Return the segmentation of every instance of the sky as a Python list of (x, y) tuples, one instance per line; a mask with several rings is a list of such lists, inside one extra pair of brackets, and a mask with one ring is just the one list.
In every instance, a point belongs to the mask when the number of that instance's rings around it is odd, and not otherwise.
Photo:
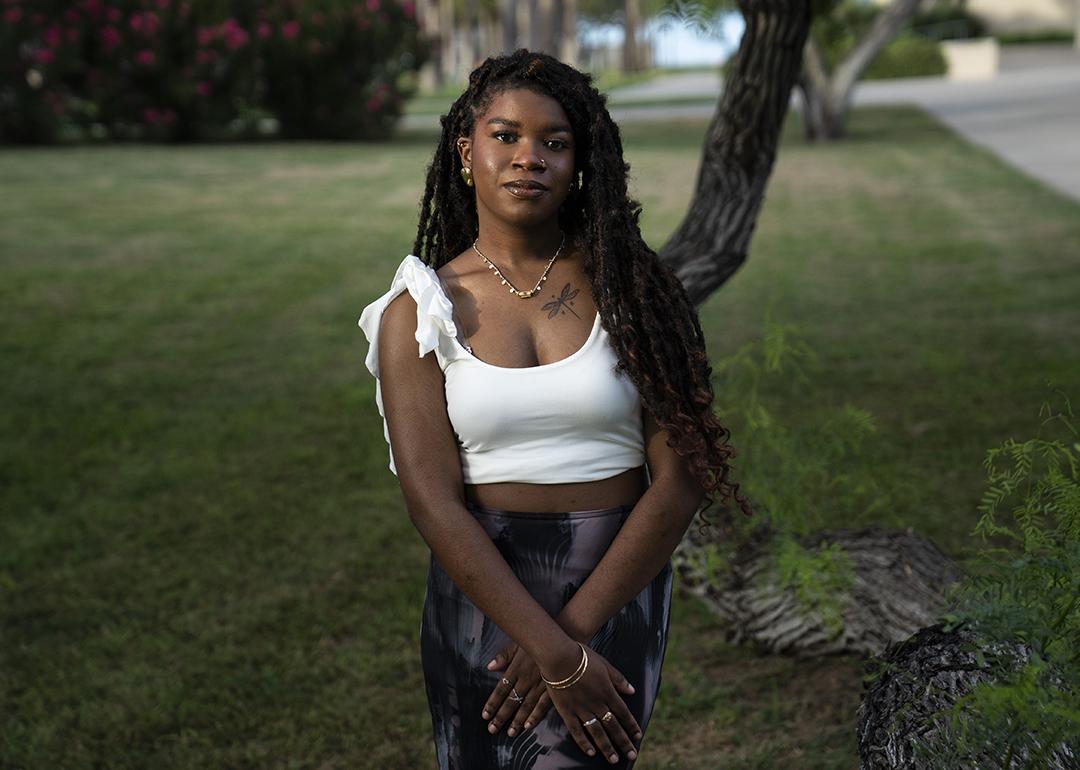
[[(736, 12), (729, 12), (721, 15), (716, 32), (711, 34), (699, 32), (687, 24), (663, 19), (652, 19), (645, 25), (645, 34), (653, 43), (654, 65), (664, 67), (688, 67), (706, 65), (718, 65), (735, 51), (745, 26), (742, 16)], [(621, 25), (583, 25), (578, 31), (583, 43), (618, 45), (622, 42), (623, 32)]]

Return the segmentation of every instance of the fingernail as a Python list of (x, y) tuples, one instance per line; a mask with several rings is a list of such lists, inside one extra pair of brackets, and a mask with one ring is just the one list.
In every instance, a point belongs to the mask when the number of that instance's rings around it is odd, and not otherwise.
[(641, 732), (637, 732), (636, 734), (635, 732), (634, 738), (635, 740), (639, 740), (643, 737)]
[(627, 755), (630, 760), (632, 760), (636, 759), (637, 755), (635, 751), (629, 751)]
[(487, 667), (489, 670), (494, 668), (496, 664), (496, 660), (494, 659), (487, 664)]
[(614, 763), (618, 762), (618, 757), (617, 753), (613, 753), (609, 758), (612, 763)]
[(488, 727), (489, 733), (493, 733), (497, 732), (497, 727), (494, 723), (490, 723), (489, 728)]
[(485, 709), (482, 713), (482, 718), (486, 720), (490, 718), (489, 712)]
[(531, 728), (532, 727), (532, 723), (527, 721), (524, 725), (523, 729), (527, 730)]
[(595, 754), (595, 750), (591, 748), (587, 750), (587, 754), (590, 756), (594, 756)]
[(635, 691), (635, 687), (634, 689), (633, 685), (628, 683), (628, 688), (630, 693), (633, 694)]

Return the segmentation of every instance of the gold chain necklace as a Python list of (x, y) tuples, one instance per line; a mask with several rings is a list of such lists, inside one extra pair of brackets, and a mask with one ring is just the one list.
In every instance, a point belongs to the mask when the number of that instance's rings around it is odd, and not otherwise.
[(478, 238), (472, 243), (472, 248), (497, 275), (501, 280), (502, 285), (507, 285), (510, 287), (509, 292), (516, 294), (519, 298), (526, 299), (532, 297), (540, 290), (542, 284), (547, 280), (548, 274), (555, 261), (559, 255), (565, 243), (565, 233), (564, 231), (559, 247), (545, 269), (542, 275), (532, 290), (518, 290), (484, 254), (480, 251), (476, 245)]

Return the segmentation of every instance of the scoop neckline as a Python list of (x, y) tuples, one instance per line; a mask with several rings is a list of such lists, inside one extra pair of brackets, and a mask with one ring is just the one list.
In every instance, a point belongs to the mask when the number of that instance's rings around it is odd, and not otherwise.
[[(601, 326), (599, 309), (596, 309), (592, 326), (589, 336), (579, 349), (565, 358), (549, 363), (526, 367), (507, 367), (491, 364), (481, 359), (474, 354), (460, 342), (456, 335), (452, 339), (455, 346), (467, 356), (469, 360), (484, 367), (504, 372), (528, 372), (553, 369), (572, 362), (586, 353), (598, 336)], [(409, 254), (430, 272), (440, 293), (453, 310), (454, 305), (435, 269), (428, 265), (415, 255)], [(455, 332), (458, 325), (454, 322)]]
[(468, 349), (455, 337), (453, 340), (455, 345), (468, 356), (469, 360), (484, 367), (506, 372), (527, 372), (552, 369), (569, 363), (582, 356), (592, 345), (598, 335), (598, 331), (601, 327), (599, 310), (595, 314), (593, 325), (588, 338), (579, 349), (567, 357), (550, 363), (524, 367), (508, 367), (491, 364), (479, 358)]

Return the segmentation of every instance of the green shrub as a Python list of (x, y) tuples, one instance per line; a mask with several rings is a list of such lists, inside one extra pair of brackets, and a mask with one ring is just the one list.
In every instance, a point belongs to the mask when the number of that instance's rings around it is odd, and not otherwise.
[(985, 540), (1012, 541), (1017, 548), (983, 547), (974, 565), (974, 576), (962, 584), (952, 596), (947, 628), (970, 623), (982, 641), (1016, 643), (1029, 653), (1022, 666), (1002, 665), (996, 676), (972, 689), (942, 715), (950, 721), (953, 739), (945, 746), (924, 742), (919, 749), (941, 760), (972, 755), (982, 747), (993, 746), (1006, 760), (1001, 767), (1011, 767), (1012, 758), (1025, 758), (1031, 767), (1047, 766), (1047, 756), (1064, 742), (1080, 735), (1080, 484), (1080, 440), (1069, 401), (1064, 398), (1064, 410), (1056, 413), (1049, 404), (1043, 404), (1040, 436), (1021, 442), (1010, 439), (988, 452), (985, 462), (989, 483), (979, 508), (982, 514), (974, 532)]
[(752, 531), (764, 525), (772, 532), (772, 556), (781, 585), (791, 588), (807, 610), (817, 613), (827, 630), (841, 632), (844, 598), (853, 578), (850, 562), (842, 549), (827, 546), (805, 549), (800, 538), (825, 528), (827, 521), (839, 518), (862, 519), (885, 504), (886, 498), (875, 476), (857, 461), (867, 441), (877, 430), (873, 416), (851, 403), (799, 412), (799, 401), (821, 398), (812, 391), (812, 380), (819, 367), (818, 358), (794, 325), (773, 321), (771, 307), (766, 312), (763, 337), (747, 343), (714, 364), (714, 389), (718, 399), (717, 410), (739, 440), (740, 456), (738, 471), (742, 491), (754, 502), (756, 517), (729, 516), (723, 521), (725, 535), (709, 542), (704, 554), (710, 574), (717, 574), (743, 543), (754, 539)]
[(287, 137), (382, 138), (390, 132), (413, 85), (411, 76), (424, 59), (412, 0), (319, 0), (315, 2), (234, 0), (81, 0), (77, 2), (6, 0), (0, 32), (0, 142), (52, 142), (67, 138), (186, 140), (250, 137), (278, 123)]
[(862, 75), (863, 80), (885, 79), (892, 78), (938, 76), (946, 73), (947, 65), (939, 44), (934, 41), (911, 35), (905, 35), (897, 38), (882, 49)]
[[(876, 79), (941, 75), (946, 72), (946, 64), (939, 45), (934, 41), (904, 31), (881, 50), (862, 75), (862, 79)], [(844, 0), (814, 18), (811, 33), (820, 46), (827, 65), (832, 69), (850, 52), (870, 27), (880, 9), (873, 5)]]

